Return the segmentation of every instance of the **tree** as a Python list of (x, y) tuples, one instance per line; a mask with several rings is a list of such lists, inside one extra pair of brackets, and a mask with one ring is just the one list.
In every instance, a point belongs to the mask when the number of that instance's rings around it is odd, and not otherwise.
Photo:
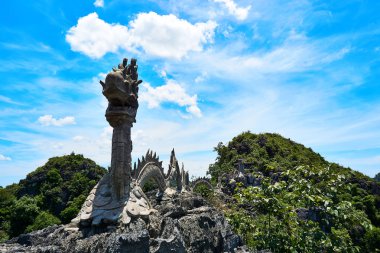
[(71, 201), (69, 201), (67, 206), (60, 214), (61, 219), (64, 224), (68, 223), (78, 214), (80, 210), (82, 205), (86, 198), (87, 197), (83, 195), (79, 195), (79, 196), (75, 198)]
[(28, 233), (33, 231), (42, 229), (55, 224), (60, 224), (61, 222), (58, 218), (51, 214), (45, 211), (42, 211), (35, 219), (33, 223), (26, 228), (25, 232), (29, 232)]
[(15, 201), (11, 208), (10, 223), (11, 224), (10, 231), (10, 236), (13, 237), (18, 235), (24, 232), (26, 227), (34, 222), (34, 220), (39, 214), (40, 210), (37, 204), (37, 200), (31, 197), (27, 196), (23, 196), (23, 197)]

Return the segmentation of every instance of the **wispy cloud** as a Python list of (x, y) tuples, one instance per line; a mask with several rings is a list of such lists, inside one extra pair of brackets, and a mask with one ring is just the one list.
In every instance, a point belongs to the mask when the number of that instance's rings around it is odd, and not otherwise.
[(4, 43), (0, 43), (0, 46), (5, 47), (3, 48), (14, 50), (27, 51), (42, 52), (42, 53), (51, 51), (51, 47), (43, 43), (30, 43), (27, 45), (23, 44), (11, 43), (6, 43), (2, 42)]
[(228, 10), (229, 14), (230, 14), (236, 17), (236, 19), (241, 20), (245, 20), (247, 17), (251, 8), (251, 5), (250, 5), (246, 7), (240, 7), (232, 0), (213, 0), (214, 2), (223, 4), (226, 9)]
[(11, 158), (3, 155), (4, 154), (0, 154), (0, 161), (11, 161)]
[(17, 102), (10, 98), (5, 96), (0, 95), (0, 102), (3, 102), (16, 105), (22, 105), (22, 103)]

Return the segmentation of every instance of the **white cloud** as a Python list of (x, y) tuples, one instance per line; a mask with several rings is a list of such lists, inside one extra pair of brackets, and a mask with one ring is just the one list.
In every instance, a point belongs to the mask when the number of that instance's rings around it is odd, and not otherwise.
[(104, 0), (97, 0), (94, 2), (94, 6), (97, 7), (104, 7)]
[(214, 0), (214, 2), (223, 4), (225, 8), (227, 8), (229, 14), (234, 16), (239, 20), (245, 20), (248, 16), (249, 11), (251, 8), (251, 6), (250, 5), (246, 7), (238, 7), (238, 5), (232, 0)]
[(75, 118), (71, 116), (67, 116), (62, 118), (57, 119), (52, 116), (53, 115), (43, 115), (45, 116), (40, 116), (38, 120), (39, 123), (45, 126), (51, 126), (49, 125), (56, 126), (60, 126), (76, 124), (75, 119)]
[(136, 18), (129, 23), (129, 27), (118, 24), (110, 24), (100, 19), (96, 13), (92, 13), (79, 19), (77, 25), (70, 28), (66, 35), (66, 41), (70, 44), (73, 51), (81, 52), (92, 58), (100, 58), (110, 51), (114, 53), (121, 49), (132, 51), (142, 49), (146, 54), (156, 57), (180, 59), (192, 51), (202, 51), (204, 44), (213, 42), (214, 32), (217, 25), (214, 21), (192, 24), (183, 19), (180, 19), (173, 15), (159, 15), (154, 12), (138, 14)]
[(154, 108), (159, 106), (163, 102), (172, 102), (177, 104), (180, 106), (186, 106), (186, 111), (195, 116), (199, 117), (203, 116), (202, 115), (201, 111), (197, 105), (197, 95), (192, 96), (188, 95), (183, 87), (179, 84), (172, 80), (167, 80), (166, 84), (155, 88), (151, 87), (147, 82), (142, 86), (146, 89), (140, 96), (140, 101), (144, 101), (148, 103), (148, 108)]
[(9, 157), (5, 156), (1, 154), (0, 155), (0, 161), (9, 161), (12, 159)]
[(174, 58), (179, 59), (186, 55), (190, 51), (201, 51), (204, 43), (212, 42), (214, 34), (214, 30), (216, 27), (216, 23), (212, 21), (209, 21), (205, 23), (197, 23), (193, 25), (184, 19), (180, 19), (173, 15), (159, 15), (153, 12), (147, 13), (140, 13), (135, 20), (130, 23), (131, 33), (137, 46), (141, 46), (144, 50), (148, 54), (165, 58)]
[(98, 18), (97, 13), (92, 13), (79, 19), (77, 25), (70, 28), (66, 35), (66, 40), (70, 45), (73, 51), (81, 52), (92, 58), (100, 58), (109, 52), (115, 52), (124, 45), (128, 47), (131, 43), (129, 40), (128, 28), (118, 24), (109, 24)]

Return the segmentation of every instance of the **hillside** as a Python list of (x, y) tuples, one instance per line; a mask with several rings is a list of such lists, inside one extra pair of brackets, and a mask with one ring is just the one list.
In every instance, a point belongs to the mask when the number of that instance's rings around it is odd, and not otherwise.
[[(380, 250), (380, 183), (356, 171), (327, 161), (313, 150), (277, 134), (256, 134), (245, 132), (233, 138), (228, 144), (219, 143), (215, 149), (217, 156), (215, 163), (210, 165), (208, 172), (214, 185), (220, 182), (224, 193), (210, 191), (207, 187), (198, 189), (217, 209), (223, 211), (236, 234), (240, 235), (252, 251), (259, 250), (275, 252), (376, 252)], [(34, 231), (55, 224), (67, 223), (76, 215), (90, 190), (107, 171), (81, 155), (71, 154), (64, 156), (51, 158), (45, 165), (38, 168), (20, 182), (0, 189), (0, 242), (21, 233)], [(238, 165), (243, 173), (237, 173)]]
[(103, 168), (98, 166), (95, 162), (80, 155), (72, 153), (72, 154), (59, 157), (50, 158), (47, 163), (29, 174), (17, 184), (13, 184), (4, 188), (0, 188), (0, 242), (23, 233), (37, 230), (53, 224), (67, 223), (76, 216), (89, 192), (99, 180), (107, 171)]
[[(254, 134), (247, 131), (233, 138), (228, 144), (219, 143), (215, 149), (217, 156), (215, 163), (210, 165), (208, 171), (214, 184), (220, 179), (223, 184), (223, 191), (231, 194), (230, 198), (222, 197), (215, 195), (210, 200), (223, 208), (236, 232), (244, 237), (245, 243), (253, 249), (270, 249), (275, 252), (374, 252), (380, 249), (380, 184), (374, 180), (358, 172), (327, 161), (313, 150), (277, 134)], [(240, 167), (244, 169), (244, 176), (238, 176), (237, 169), (240, 159)], [(248, 181), (254, 182), (249, 185)]]

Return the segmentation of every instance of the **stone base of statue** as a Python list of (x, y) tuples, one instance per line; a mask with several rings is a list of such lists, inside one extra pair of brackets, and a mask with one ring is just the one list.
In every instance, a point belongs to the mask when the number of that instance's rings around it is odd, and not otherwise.
[(115, 225), (128, 224), (131, 220), (131, 218), (145, 218), (154, 211), (144, 193), (139, 186), (131, 184), (130, 186), (132, 190), (129, 195), (119, 200), (112, 198), (110, 183), (110, 174), (106, 174), (92, 190), (86, 200), (78, 216), (72, 221), (72, 225), (79, 228), (82, 227)]

